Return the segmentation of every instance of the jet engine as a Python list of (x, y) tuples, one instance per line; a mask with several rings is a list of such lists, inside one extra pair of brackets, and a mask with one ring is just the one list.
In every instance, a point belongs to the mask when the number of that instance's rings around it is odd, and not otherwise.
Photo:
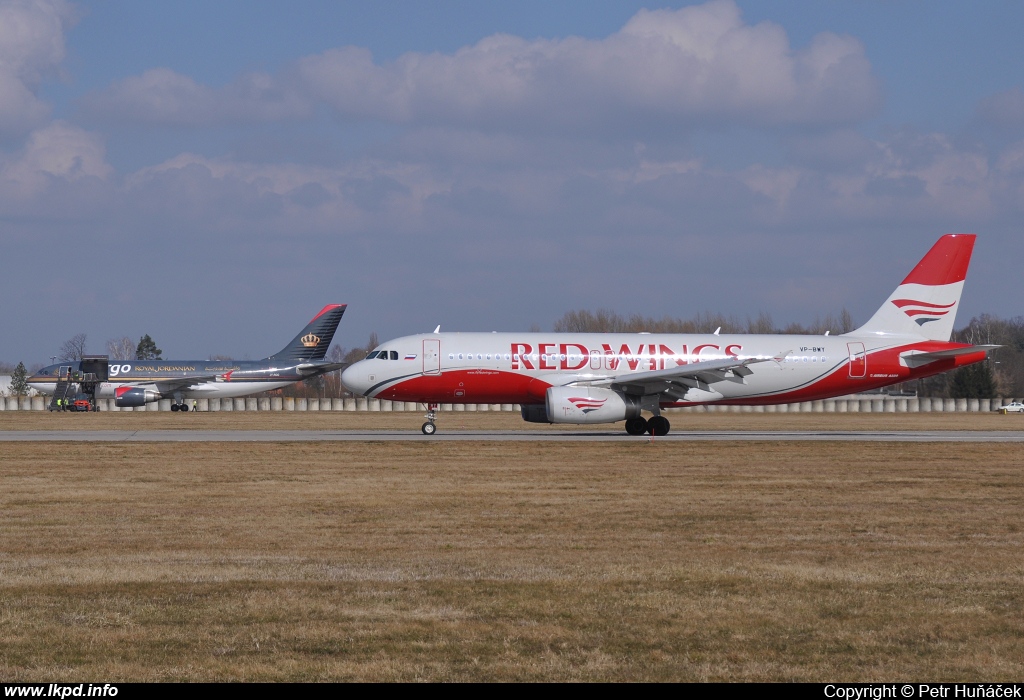
[(610, 423), (641, 416), (640, 398), (622, 394), (609, 389), (581, 387), (551, 387), (546, 392), (546, 401), (544, 405), (524, 405), (521, 412), (524, 420), (531, 422), (582, 424)]
[(114, 400), (117, 407), (138, 407), (159, 400), (162, 396), (157, 392), (149, 389), (137, 388), (129, 388), (119, 393)]

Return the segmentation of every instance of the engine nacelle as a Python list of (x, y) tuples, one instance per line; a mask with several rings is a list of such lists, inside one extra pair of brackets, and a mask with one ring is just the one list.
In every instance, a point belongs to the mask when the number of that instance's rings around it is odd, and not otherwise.
[(138, 407), (158, 400), (162, 397), (159, 393), (153, 390), (140, 388), (124, 388), (117, 390), (117, 395), (115, 399), (115, 405), (118, 407)]
[(580, 387), (550, 387), (546, 393), (545, 412), (548, 423), (586, 424), (610, 423), (641, 416), (640, 399), (608, 389)]

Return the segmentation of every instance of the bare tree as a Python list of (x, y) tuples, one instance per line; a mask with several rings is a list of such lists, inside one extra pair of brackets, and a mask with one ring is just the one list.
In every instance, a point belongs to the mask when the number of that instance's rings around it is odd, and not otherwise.
[(126, 336), (118, 339), (111, 339), (107, 341), (108, 356), (112, 359), (123, 361), (136, 359), (136, 346), (132, 339)]
[[(344, 390), (340, 378), (341, 370), (337, 370), (323, 375), (324, 381), (324, 390), (326, 395), (332, 398), (340, 398)], [(325, 360), (332, 363), (343, 363), (345, 358), (346, 350), (341, 346), (336, 344), (332, 345), (325, 357)]]
[(74, 336), (63, 343), (60, 349), (59, 358), (60, 361), (80, 361), (85, 354), (86, 342), (86, 334), (80, 333)]

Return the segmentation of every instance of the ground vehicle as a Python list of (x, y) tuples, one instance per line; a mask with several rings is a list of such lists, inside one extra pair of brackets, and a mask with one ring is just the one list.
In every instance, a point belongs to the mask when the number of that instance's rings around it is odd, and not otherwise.
[(1001, 413), (1005, 414), (1013, 412), (1014, 413), (1024, 413), (1024, 402), (1013, 401), (997, 409)]

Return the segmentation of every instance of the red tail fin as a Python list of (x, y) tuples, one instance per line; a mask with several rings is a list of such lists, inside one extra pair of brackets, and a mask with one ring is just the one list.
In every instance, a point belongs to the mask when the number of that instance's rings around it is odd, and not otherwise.
[(976, 234), (948, 234), (941, 237), (904, 280), (902, 284), (942, 285), (963, 281), (966, 276), (976, 238)]
[(911, 335), (933, 340), (948, 341), (951, 335), (958, 305), (976, 238), (975, 234), (947, 234), (940, 238), (866, 324), (848, 335), (859, 336)]

